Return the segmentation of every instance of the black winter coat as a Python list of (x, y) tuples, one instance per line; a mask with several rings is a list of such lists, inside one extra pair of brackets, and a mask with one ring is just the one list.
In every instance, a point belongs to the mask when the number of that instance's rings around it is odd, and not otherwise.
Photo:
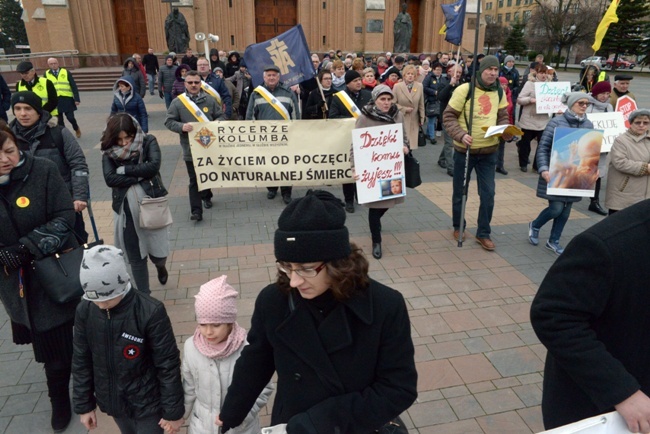
[[(335, 91), (331, 97), (331, 100), (328, 118), (332, 119), (343, 118), (349, 118), (353, 117), (352, 115), (346, 107), (336, 95)], [(359, 109), (360, 110), (368, 104), (372, 100), (372, 95), (370, 91), (362, 88), (356, 96), (346, 88), (342, 91), (347, 93), (348, 95)]]
[[(105, 182), (108, 186), (112, 188), (112, 208), (117, 214), (119, 212), (129, 187), (140, 182), (142, 179), (151, 180), (155, 184), (159, 179), (159, 172), (161, 164), (161, 152), (156, 138), (152, 135), (147, 134), (144, 138), (143, 145), (143, 162), (138, 165), (138, 158), (124, 161), (117, 161), (106, 155), (103, 155), (102, 164)], [(125, 166), (125, 175), (117, 174), (117, 168), (121, 166)], [(156, 197), (167, 194), (165, 190), (164, 194), (157, 194)]]
[(336, 306), (318, 327), (304, 300), (297, 293), (292, 295), (296, 308), (291, 310), (288, 297), (273, 284), (266, 287), (257, 298), (248, 337), (249, 345), (245, 347), (236, 364), (233, 379), (222, 408), (220, 417), (226, 427), (235, 427), (241, 423), (274, 373), (277, 372), (277, 392), (273, 406), (271, 425), (288, 423), (287, 432), (301, 434), (370, 433), (405, 411), (414, 401), (417, 395), (417, 378), (409, 318), (404, 300), (401, 293), (372, 280), (367, 290)]
[(650, 200), (645, 200), (608, 217), (574, 238), (547, 273), (531, 306), (531, 323), (538, 337), (548, 350), (545, 366), (543, 387), (542, 410), (545, 428), (549, 429), (614, 410), (614, 406), (626, 399), (639, 389), (650, 396), (650, 342), (648, 338), (650, 295), (647, 284), (650, 280), (647, 247), (650, 242)]
[(141, 418), (156, 415), (171, 421), (180, 419), (184, 413), (184, 398), (180, 367), (180, 355), (171, 324), (163, 303), (132, 288), (124, 297), (117, 306), (109, 310), (103, 310), (90, 301), (82, 301), (77, 308), (75, 323), (74, 348), (72, 366), (74, 374), (73, 391), (74, 413), (84, 414), (94, 410), (96, 406), (109, 415), (118, 417)]
[[(40, 241), (45, 237), (48, 227), (54, 220), (66, 222), (69, 227), (74, 226), (75, 216), (72, 200), (55, 164), (45, 158), (35, 158), (28, 154), (24, 154), (24, 163), (11, 171), (9, 184), (0, 186), (0, 221), (2, 225), (0, 232), (0, 246), (12, 246), (23, 243), (36, 258), (67, 248), (77, 246), (76, 240), (69, 237), (60, 248), (52, 251), (43, 251), (44, 246)], [(32, 277), (30, 265), (23, 266), (24, 291), (25, 297), (19, 296), (19, 271), (15, 269), (0, 269), (0, 298), (11, 320), (39, 332), (45, 332), (73, 320), (78, 300), (63, 304), (54, 303)]]

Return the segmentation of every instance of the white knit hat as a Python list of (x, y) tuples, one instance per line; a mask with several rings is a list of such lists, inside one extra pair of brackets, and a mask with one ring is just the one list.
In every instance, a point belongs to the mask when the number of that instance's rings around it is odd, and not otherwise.
[(130, 277), (127, 271), (123, 252), (119, 249), (113, 246), (107, 245), (99, 245), (84, 251), (84, 254), (80, 269), (80, 282), (84, 291), (83, 299), (91, 301), (107, 301), (118, 297), (127, 292), (130, 288)]

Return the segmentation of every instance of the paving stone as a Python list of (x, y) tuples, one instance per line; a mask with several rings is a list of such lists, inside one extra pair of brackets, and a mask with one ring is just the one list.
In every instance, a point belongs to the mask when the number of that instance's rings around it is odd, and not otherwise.
[(488, 414), (502, 413), (506, 411), (520, 409), (526, 406), (511, 389), (501, 389), (499, 390), (477, 393), (474, 396), (480, 404), (484, 411)]
[(473, 418), (469, 420), (465, 420), (426, 427), (419, 428), (419, 433), (422, 434), (484, 434), (483, 430), (480, 426)]
[(427, 426), (442, 423), (446, 423), (457, 420), (457, 418), (449, 403), (444, 400), (435, 401), (424, 404), (415, 404), (411, 406), (408, 412), (412, 420), (415, 427)]
[(484, 354), (492, 363), (502, 376), (507, 377), (537, 372), (543, 370), (543, 363), (537, 355), (527, 347), (516, 348), (490, 352)]
[(9, 396), (7, 400), (0, 411), (0, 416), (12, 416), (31, 413), (41, 395), (40, 391), (35, 393), (27, 393)]
[(470, 355), (451, 358), (448, 360), (464, 381), (466, 383), (472, 383), (500, 378), (499, 374), (485, 356), (481, 354), (476, 354), (474, 355)]
[(485, 413), (475, 397), (470, 395), (455, 397), (448, 399), (449, 404), (453, 409), (458, 419), (466, 419), (473, 418), (485, 415)]

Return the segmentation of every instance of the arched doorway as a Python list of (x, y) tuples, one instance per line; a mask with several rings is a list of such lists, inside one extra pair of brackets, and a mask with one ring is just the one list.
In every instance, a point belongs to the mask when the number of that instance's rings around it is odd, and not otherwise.
[(411, 41), (410, 46), (410, 53), (419, 53), (420, 51), (419, 47), (422, 46), (421, 42), (420, 34), (425, 34), (420, 32), (420, 4), (421, 0), (408, 0), (407, 3), (407, 12), (410, 16), (412, 21), (413, 27), (413, 32)]
[(114, 0), (114, 12), (116, 27), (119, 55), (123, 61), (134, 53), (146, 53), (149, 46), (145, 13), (144, 0)]
[(296, 0), (255, 0), (256, 43), (259, 43), (270, 39), (288, 30), (297, 24), (297, 9)]

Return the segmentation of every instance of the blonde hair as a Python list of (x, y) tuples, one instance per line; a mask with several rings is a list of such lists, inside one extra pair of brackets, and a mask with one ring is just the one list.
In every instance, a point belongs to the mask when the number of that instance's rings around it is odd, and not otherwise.
[(340, 60), (338, 60), (338, 59), (334, 61), (331, 68), (334, 70), (341, 67), (344, 67), (344, 63)]
[(364, 76), (369, 73), (372, 73), (374, 76), (375, 72), (374, 69), (370, 67), (366, 67), (368, 68), (363, 69), (363, 74)]
[(402, 76), (403, 76), (409, 72), (413, 72), (416, 76), (417, 75), (417, 71), (415, 66), (409, 64), (404, 67), (402, 71)]
[(352, 62), (352, 66), (351, 69), (354, 70), (359, 71), (363, 71), (364, 67), (364, 62), (362, 59), (358, 58), (357, 58)]

